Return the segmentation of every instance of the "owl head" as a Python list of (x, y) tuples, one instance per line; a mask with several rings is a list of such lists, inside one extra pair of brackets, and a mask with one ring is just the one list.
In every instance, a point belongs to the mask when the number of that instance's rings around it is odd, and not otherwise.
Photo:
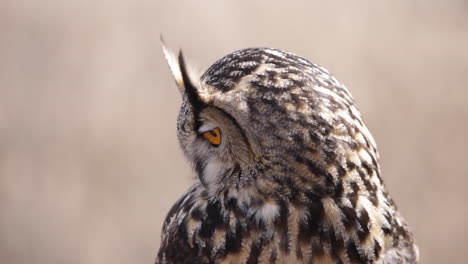
[(351, 96), (345, 87), (341, 84), (324, 69), (303, 58), (287, 52), (268, 48), (252, 48), (236, 51), (217, 61), (203, 75), (198, 76), (189, 71), (181, 51), (177, 56), (164, 47), (166, 57), (182, 97), (182, 106), (178, 117), (177, 132), (180, 145), (196, 171), (209, 196), (216, 197), (228, 190), (239, 193), (248, 201), (255, 195), (266, 196), (272, 192), (280, 192), (289, 199), (301, 199), (302, 192), (295, 192), (294, 188), (311, 190), (316, 195), (338, 195), (353, 186), (349, 183), (365, 184), (355, 169), (364, 167), (363, 172), (367, 175), (378, 173), (377, 152), (374, 141), (363, 122)]

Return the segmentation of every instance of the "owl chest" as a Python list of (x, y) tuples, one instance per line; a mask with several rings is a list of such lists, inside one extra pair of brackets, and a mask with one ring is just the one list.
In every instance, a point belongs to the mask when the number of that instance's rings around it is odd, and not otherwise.
[(245, 217), (237, 217), (233, 214), (227, 219), (220, 214), (213, 218), (198, 219), (191, 217), (185, 222), (187, 238), (190, 247), (199, 252), (208, 263), (332, 263), (336, 263), (329, 249), (324, 248), (320, 237), (308, 234), (304, 238), (304, 231), (300, 224), (302, 216), (299, 212), (292, 210), (283, 213), (280, 207), (277, 212), (274, 208), (267, 208), (257, 214), (251, 214)]

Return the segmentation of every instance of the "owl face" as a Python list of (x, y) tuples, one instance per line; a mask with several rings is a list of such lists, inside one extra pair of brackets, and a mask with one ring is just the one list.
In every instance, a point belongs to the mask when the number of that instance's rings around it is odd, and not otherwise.
[[(243, 129), (233, 117), (221, 107), (214, 104), (208, 99), (207, 90), (202, 89), (200, 82), (191, 78), (185, 67), (185, 63), (180, 53), (175, 66), (170, 63), (176, 61), (172, 54), (165, 50), (183, 99), (177, 122), (177, 132), (180, 145), (196, 172), (201, 182), (211, 195), (215, 196), (229, 186), (246, 184), (252, 178), (245, 175), (253, 175), (255, 162), (254, 155)], [(200, 96), (204, 92), (204, 97)]]
[(244, 170), (248, 170), (255, 163), (253, 154), (243, 133), (241, 128), (229, 114), (225, 112), (220, 108), (205, 104), (200, 108), (194, 107), (187, 95), (183, 94), (184, 99), (178, 119), (178, 136), (180, 144), (186, 156), (191, 162), (198, 175), (201, 182), (207, 189), (213, 195), (221, 191), (228, 185), (241, 183), (235, 177), (242, 174)]

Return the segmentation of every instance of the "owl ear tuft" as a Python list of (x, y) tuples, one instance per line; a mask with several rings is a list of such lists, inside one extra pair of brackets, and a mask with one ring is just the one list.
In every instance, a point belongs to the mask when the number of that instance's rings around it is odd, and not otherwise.
[(189, 73), (187, 69), (186, 63), (181, 50), (179, 52), (178, 57), (166, 47), (165, 43), (161, 34), (162, 48), (171, 71), (181, 94), (182, 95), (186, 94), (194, 107), (200, 109), (205, 105), (200, 98), (198, 93), (197, 88), (192, 81)]
[(166, 45), (162, 35), (161, 34), (160, 38), (162, 45), (163, 52), (172, 74), (175, 80), (181, 94), (183, 94), (185, 89), (184, 82), (183, 77), (182, 79), (182, 74), (179, 63), (174, 53), (166, 47)]

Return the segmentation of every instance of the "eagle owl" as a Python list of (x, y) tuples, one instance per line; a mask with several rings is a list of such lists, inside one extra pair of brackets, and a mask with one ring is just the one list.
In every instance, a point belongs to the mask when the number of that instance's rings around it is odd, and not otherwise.
[(303, 58), (288, 52), (269, 48), (250, 48), (236, 51), (217, 61), (200, 77), (189, 72), (181, 52), (177, 56), (163, 47), (167, 59), (182, 97), (182, 104), (177, 123), (177, 133), (180, 146), (199, 178), (170, 210), (163, 226), (161, 245), (155, 263), (413, 263), (418, 262), (418, 250), (407, 224), (398, 211), (381, 178), (376, 145), (348, 90), (325, 69)]

